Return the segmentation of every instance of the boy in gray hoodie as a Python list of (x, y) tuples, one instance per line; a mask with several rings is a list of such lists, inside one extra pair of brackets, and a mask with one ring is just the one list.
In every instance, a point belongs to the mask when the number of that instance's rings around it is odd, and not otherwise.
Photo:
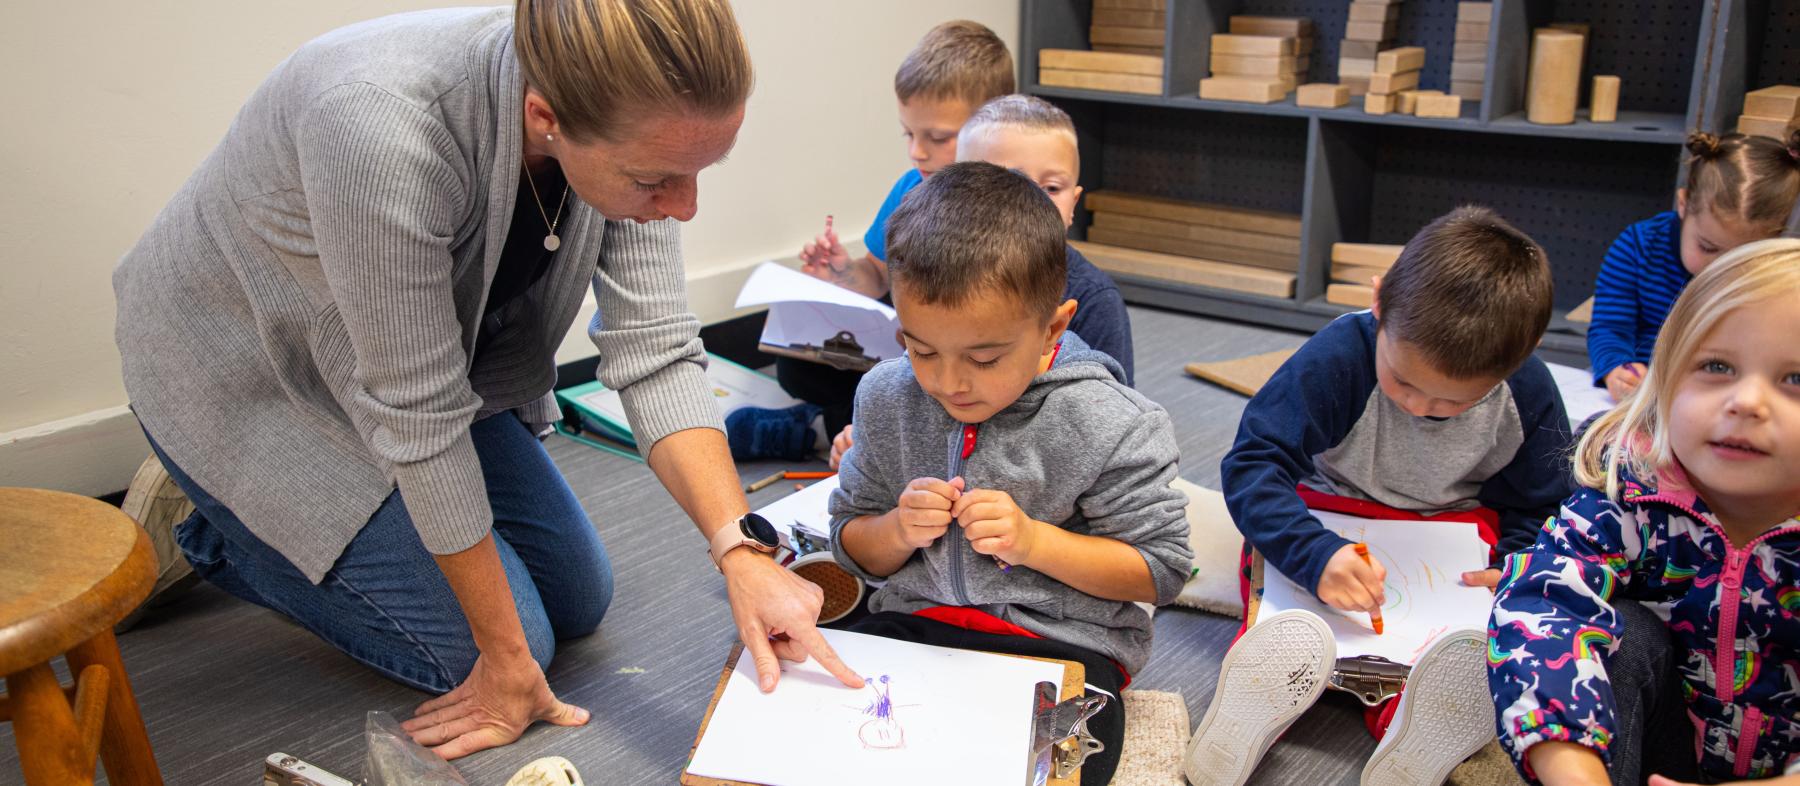
[(941, 170), (910, 194), (889, 221), (888, 264), (907, 357), (882, 362), (867, 374), (857, 390), (857, 439), (840, 466), (840, 488), (831, 497), (832, 547), (838, 563), (864, 579), (887, 581), (870, 599), (871, 614), (851, 630), (936, 645), (1075, 660), (1085, 664), (1089, 688), (1110, 695), (1109, 706), (1088, 725), (1107, 747), (1083, 766), (1083, 784), (1109, 783), (1125, 731), (1117, 692), (1149, 658), (1152, 624), (1144, 603), (1169, 603), (1187, 578), (1191, 559), (1182, 493), (1169, 487), (1177, 472), (1178, 451), (1167, 412), (1125, 385), (1120, 364), (1065, 330), (1079, 303), (1061, 300), (1066, 272), (1063, 222), (1053, 202), (1026, 177), (990, 164), (965, 161)]

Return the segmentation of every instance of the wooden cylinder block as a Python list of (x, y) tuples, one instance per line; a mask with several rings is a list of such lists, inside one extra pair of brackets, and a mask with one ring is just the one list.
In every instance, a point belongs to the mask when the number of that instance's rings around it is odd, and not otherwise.
[(1540, 29), (1535, 32), (1530, 62), (1527, 103), (1527, 121), (1540, 124), (1568, 124), (1574, 121), (1580, 86), (1580, 68), (1584, 38), (1576, 33), (1553, 29)]
[(1594, 76), (1592, 85), (1590, 118), (1592, 122), (1615, 122), (1617, 118), (1617, 110), (1621, 79), (1617, 76)]

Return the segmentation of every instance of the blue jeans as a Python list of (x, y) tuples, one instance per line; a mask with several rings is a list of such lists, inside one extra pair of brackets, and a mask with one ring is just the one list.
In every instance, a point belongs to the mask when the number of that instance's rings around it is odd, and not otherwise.
[[(196, 506), (195, 514), (175, 528), (175, 539), (200, 577), (244, 600), (280, 612), (356, 660), (403, 684), (436, 694), (450, 691), (467, 676), (479, 654), (465, 616), (448, 582), (421, 541), (398, 491), (389, 495), (317, 585), (249, 531), (235, 515), (173, 463), (151, 437), (151, 446), (173, 479)], [(532, 656), (547, 669), (557, 640), (587, 635), (598, 627), (613, 597), (613, 572), (597, 532), (538, 440), (511, 414), (498, 414), (472, 424), (471, 435), (480, 459), (494, 517), (492, 533)]]

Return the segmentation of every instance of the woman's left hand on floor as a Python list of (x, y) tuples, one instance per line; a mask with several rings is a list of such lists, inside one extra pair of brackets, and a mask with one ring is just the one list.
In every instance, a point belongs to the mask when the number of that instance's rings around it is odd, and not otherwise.
[(419, 705), (413, 718), (401, 724), (414, 740), (449, 761), (482, 750), (506, 745), (518, 739), (529, 725), (539, 720), (562, 726), (580, 726), (589, 720), (589, 711), (558, 700), (549, 689), (542, 670), (528, 654), (507, 658), (491, 658), (485, 653), (479, 656), (465, 681), (449, 693)]

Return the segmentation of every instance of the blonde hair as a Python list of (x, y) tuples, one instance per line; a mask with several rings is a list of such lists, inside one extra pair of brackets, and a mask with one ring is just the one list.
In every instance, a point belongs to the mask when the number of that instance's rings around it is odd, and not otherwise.
[(1628, 400), (1599, 418), (1582, 437), (1575, 451), (1574, 474), (1576, 481), (1586, 487), (1604, 489), (1609, 497), (1618, 498), (1621, 467), (1646, 482), (1676, 463), (1667, 426), (1675, 390), (1690, 368), (1701, 343), (1735, 309), (1776, 297), (1791, 299), (1800, 291), (1800, 239), (1771, 239), (1746, 244), (1726, 253), (1705, 268), (1683, 291), (1663, 325), (1645, 378)]
[(894, 86), (898, 99), (905, 104), (916, 97), (944, 100), (961, 99), (971, 106), (978, 106), (997, 96), (1013, 93), (1015, 89), (1014, 64), (1006, 44), (990, 29), (979, 23), (966, 20), (957, 20), (939, 24), (927, 33), (907, 56), (896, 73)]
[(995, 98), (981, 105), (965, 122), (958, 135), (958, 150), (977, 138), (984, 136), (996, 128), (1009, 128), (1034, 132), (1063, 134), (1073, 144), (1077, 143), (1076, 129), (1069, 115), (1062, 109), (1041, 98), (1022, 94), (1011, 94)]
[(744, 104), (752, 90), (753, 72), (746, 45), (727, 0), (516, 0), (513, 43), (524, 80), (547, 99), (564, 133), (573, 140), (613, 139), (632, 116), (647, 111), (693, 111), (708, 115), (725, 115)]

